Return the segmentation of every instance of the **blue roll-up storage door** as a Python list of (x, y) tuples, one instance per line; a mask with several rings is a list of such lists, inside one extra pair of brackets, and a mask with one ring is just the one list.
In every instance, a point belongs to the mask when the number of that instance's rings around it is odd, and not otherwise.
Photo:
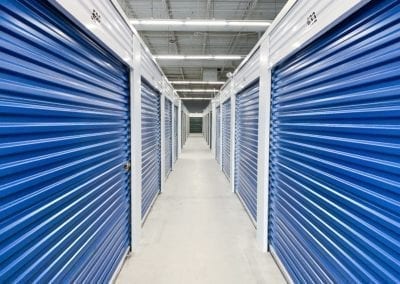
[(161, 137), (160, 104), (160, 94), (144, 80), (142, 78), (141, 95), (142, 107), (141, 105), (142, 119), (141, 123), (142, 131), (142, 221), (144, 221), (150, 210), (152, 205), (160, 192), (161, 188)]
[(258, 121), (259, 99), (259, 84), (258, 81), (251, 85), (237, 95), (236, 100), (235, 140), (235, 191), (243, 203), (254, 223), (256, 223), (257, 217), (257, 172), (258, 150)]
[(130, 173), (123, 168), (130, 158), (129, 70), (121, 62), (53, 7), (45, 1), (21, 1), (1, 1), (0, 6), (0, 115), (1, 119), (0, 130), (0, 283), (59, 283), (108, 282), (129, 249), (130, 243)]
[(176, 162), (178, 157), (178, 152), (179, 148), (178, 143), (178, 126), (179, 128), (178, 121), (178, 116), (179, 112), (178, 111), (178, 107), (176, 106), (174, 106), (174, 139), (175, 153), (174, 158), (174, 162)]
[(270, 246), (276, 253), (295, 282), (346, 283), (400, 283), (400, 79), (400, 1), (371, 1), (371, 2), (278, 66), (273, 70), (271, 151), (270, 156), (270, 225), (269, 234)]
[(222, 118), (222, 169), (228, 179), (230, 180), (230, 164), (231, 158), (230, 160), (231, 154), (230, 156), (231, 136), (231, 101), (229, 98), (227, 101), (223, 103)]
[(169, 99), (165, 99), (165, 111), (164, 115), (165, 119), (165, 177), (169, 177), (168, 176), (172, 169), (172, 138), (173, 140), (172, 125), (173, 122), (172, 117), (172, 103)]
[(218, 163), (221, 164), (220, 158), (221, 156), (221, 110), (219, 105), (217, 108), (216, 106), (216, 158)]

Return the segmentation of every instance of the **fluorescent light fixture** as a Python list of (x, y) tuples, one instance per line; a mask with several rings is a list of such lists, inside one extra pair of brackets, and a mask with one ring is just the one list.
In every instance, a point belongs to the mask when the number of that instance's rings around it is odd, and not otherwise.
[(184, 24), (188, 26), (227, 26), (228, 24), (228, 22), (224, 20), (186, 20)]
[(184, 100), (210, 100), (213, 98), (205, 98), (195, 97), (193, 98), (183, 97), (179, 99)]
[(196, 20), (198, 19), (190, 20), (185, 20), (163, 19), (130, 19), (130, 23), (134, 25), (162, 25), (185, 26), (206, 26), (210, 27), (217, 26), (232, 26), (241, 27), (239, 26), (248, 27), (250, 26), (255, 27), (266, 27), (272, 24), (268, 21), (234, 21), (220, 20), (204, 19)]
[(154, 57), (155, 59), (164, 60), (239, 60), (243, 58), (244, 58), (244, 56), (238, 55), (155, 55)]
[(260, 21), (229, 21), (228, 24), (230, 26), (245, 26), (262, 27), (267, 27), (271, 25), (271, 23), (270, 22)]
[(209, 60), (213, 59), (213, 57), (208, 55), (187, 55), (183, 58), (189, 60)]
[(215, 93), (219, 91), (215, 89), (176, 89), (177, 92), (182, 92), (199, 93)]
[(226, 82), (222, 81), (171, 81), (170, 83), (177, 85), (197, 84), (208, 85), (222, 85)]
[(213, 59), (218, 60), (239, 60), (243, 58), (242, 56), (236, 55), (217, 55), (213, 57)]
[(167, 20), (169, 19), (161, 20), (151, 20), (153, 19), (145, 20), (138, 20), (134, 19), (136, 20), (130, 20), (130, 23), (134, 25), (166, 25), (180, 26), (184, 25), (185, 21), (179, 20)]
[(181, 60), (185, 59), (185, 56), (183, 55), (157, 55), (159, 56), (154, 56), (155, 59), (170, 60)]

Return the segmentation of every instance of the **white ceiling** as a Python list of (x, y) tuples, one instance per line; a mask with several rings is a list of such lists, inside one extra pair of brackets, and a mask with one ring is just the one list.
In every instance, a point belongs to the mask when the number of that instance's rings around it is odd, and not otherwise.
[[(239, 20), (251, 20), (272, 21), (283, 7), (287, 1), (281, 0), (191, 0), (118, 0), (128, 17), (132, 19), (177, 19), (181, 20), (194, 19)], [(262, 35), (262, 32), (208, 31), (205, 27), (204, 31), (154, 31), (146, 29), (139, 32), (151, 51), (155, 55), (169, 54), (194, 55), (247, 55)], [(201, 60), (193, 61), (171, 60), (159, 60), (159, 64), (170, 81), (183, 80), (196, 80), (201, 81), (203, 77), (203, 72), (206, 67), (218, 70), (218, 81), (226, 81), (226, 72), (232, 72), (240, 64), (240, 60)], [(208, 86), (195, 85), (185, 86), (179, 85), (178, 88), (203, 88)], [(182, 96), (198, 96), (200, 94), (182, 93)], [(202, 94), (207, 97), (211, 94)]]

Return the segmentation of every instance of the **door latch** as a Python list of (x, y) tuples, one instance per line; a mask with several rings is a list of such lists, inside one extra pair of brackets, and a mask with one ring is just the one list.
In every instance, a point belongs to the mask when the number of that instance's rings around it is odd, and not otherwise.
[(125, 171), (129, 172), (131, 168), (131, 164), (129, 161), (125, 163), (124, 166)]

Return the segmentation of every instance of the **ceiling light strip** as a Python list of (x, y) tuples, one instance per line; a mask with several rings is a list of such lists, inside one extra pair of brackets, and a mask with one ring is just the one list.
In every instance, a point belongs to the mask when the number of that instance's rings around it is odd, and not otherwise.
[(191, 84), (208, 85), (222, 85), (226, 82), (222, 81), (170, 81), (170, 83), (177, 85), (187, 85)]
[(191, 98), (186, 97), (182, 98), (179, 99), (183, 100), (212, 100), (212, 98), (203, 98), (197, 97)]
[(160, 60), (239, 60), (245, 57), (241, 55), (155, 55), (154, 58)]
[(208, 19), (200, 20), (178, 20), (170, 19), (172, 20), (164, 19), (133, 19), (129, 22), (134, 25), (156, 25), (191, 26), (206, 26), (211, 27), (216, 26), (214, 27), (220, 26), (218, 27), (224, 26), (228, 27), (230, 26), (241, 27), (239, 26), (248, 27), (250, 26), (255, 27), (268, 27), (272, 23), (269, 21), (247, 21), (213, 20), (206, 20)]
[(194, 93), (215, 93), (219, 91), (216, 89), (176, 89), (177, 92), (181, 92)]

